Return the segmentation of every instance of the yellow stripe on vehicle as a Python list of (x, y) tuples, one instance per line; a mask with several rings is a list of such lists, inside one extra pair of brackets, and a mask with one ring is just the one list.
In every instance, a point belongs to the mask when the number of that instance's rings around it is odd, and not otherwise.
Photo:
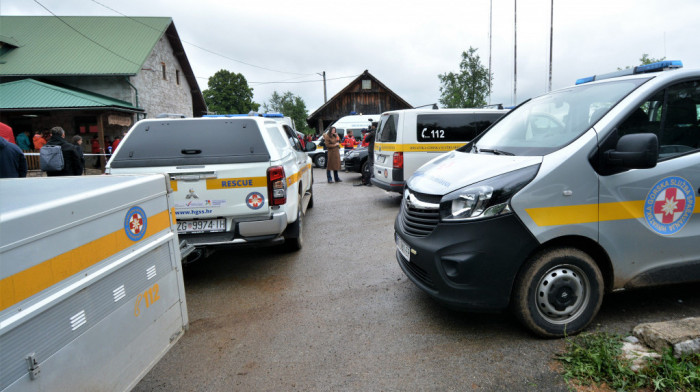
[(124, 250), (145, 239), (170, 227), (169, 211), (165, 210), (148, 218), (147, 231), (143, 238), (136, 242), (128, 238), (123, 227), (116, 231), (57, 256), (42, 262), (32, 267), (0, 280), (0, 311), (10, 307), (90, 267), (115, 254)]
[(209, 179), (206, 180), (206, 189), (210, 190), (215, 189), (229, 189), (246, 188), (263, 187), (267, 187), (267, 177), (247, 177), (245, 178), (231, 178)]
[(375, 152), (387, 151), (394, 152), (446, 152), (453, 151), (467, 143), (431, 143), (409, 144), (387, 143), (375, 143)]
[[(644, 218), (644, 200), (633, 201), (567, 206), (532, 208), (524, 209), (537, 226), (551, 226), (577, 224), (632, 219)], [(700, 204), (696, 204), (693, 213), (700, 213)]]
[(300, 171), (291, 175), (287, 178), (287, 185), (288, 187), (297, 182), (301, 179), (304, 173), (311, 169), (311, 164), (305, 164), (300, 170)]
[(177, 181), (175, 180), (170, 180), (170, 185), (173, 191), (177, 191)]

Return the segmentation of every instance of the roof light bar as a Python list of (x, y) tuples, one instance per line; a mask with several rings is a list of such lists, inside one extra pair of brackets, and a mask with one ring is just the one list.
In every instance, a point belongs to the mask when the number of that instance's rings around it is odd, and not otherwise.
[(576, 80), (576, 85), (582, 84), (594, 81), (630, 75), (670, 70), (684, 67), (681, 60), (668, 60), (666, 61), (662, 61), (627, 69), (605, 74), (587, 77)]

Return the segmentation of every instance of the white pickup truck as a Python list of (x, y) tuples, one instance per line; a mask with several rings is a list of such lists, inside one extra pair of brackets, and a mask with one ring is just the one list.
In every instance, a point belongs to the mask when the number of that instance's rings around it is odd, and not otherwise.
[[(291, 250), (299, 250), (303, 244), (302, 219), (307, 207), (313, 206), (311, 161), (292, 129), (287, 125), (274, 120), (257, 116), (244, 117), (169, 119), (142, 120), (136, 123), (121, 142), (106, 166), (106, 174), (166, 173), (170, 175), (179, 237), (198, 248), (188, 260), (193, 261), (216, 246), (282, 243)], [(309, 143), (307, 147), (314, 150), (315, 145)]]

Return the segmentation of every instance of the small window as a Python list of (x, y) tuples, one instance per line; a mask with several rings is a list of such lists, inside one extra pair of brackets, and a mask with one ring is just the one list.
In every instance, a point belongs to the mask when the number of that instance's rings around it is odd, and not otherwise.
[(163, 80), (167, 80), (166, 66), (165, 63), (161, 62), (162, 74), (162, 78)]
[(180, 85), (180, 71), (178, 70), (176, 70), (176, 84), (179, 85)]
[[(426, 114), (417, 116), (417, 141), (430, 143), (437, 142), (467, 142), (471, 140), (478, 134), (477, 127), (477, 119), (475, 114), (471, 113), (461, 113), (459, 114)], [(483, 124), (478, 125), (483, 126)]]
[(380, 118), (380, 122), (376, 139), (379, 142), (396, 142), (397, 137), (398, 114), (392, 114), (390, 115), (382, 115)]
[(362, 80), (362, 90), (371, 90), (371, 80)]

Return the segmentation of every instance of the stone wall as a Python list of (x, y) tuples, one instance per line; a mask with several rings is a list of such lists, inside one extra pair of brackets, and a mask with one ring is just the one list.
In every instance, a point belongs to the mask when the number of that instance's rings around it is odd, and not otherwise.
[[(154, 49), (144, 64), (140, 73), (132, 78), (131, 82), (139, 92), (139, 104), (147, 113), (147, 118), (153, 118), (162, 113), (182, 114), (188, 117), (193, 116), (193, 109), (192, 98), (189, 85), (170, 44), (164, 35), (159, 40)], [(165, 76), (163, 72), (163, 65), (165, 69)]]

